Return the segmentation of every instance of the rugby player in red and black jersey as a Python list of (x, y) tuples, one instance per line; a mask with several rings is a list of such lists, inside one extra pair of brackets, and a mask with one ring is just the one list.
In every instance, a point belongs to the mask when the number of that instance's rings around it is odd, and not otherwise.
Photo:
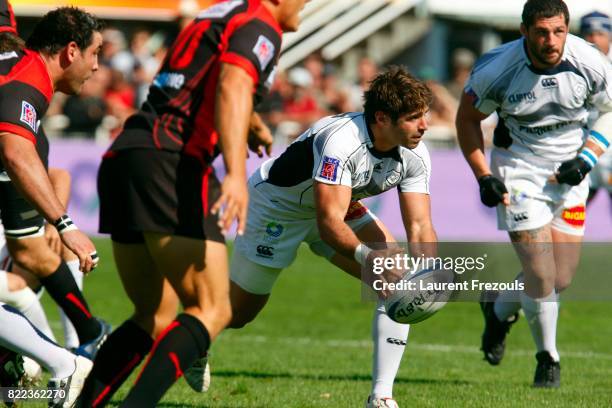
[(50, 247), (44, 236), (44, 219), (55, 225), (64, 244), (79, 257), (81, 269), (86, 273), (95, 267), (97, 256), (93, 244), (72, 222), (66, 213), (65, 207), (58, 198), (49, 179), (47, 171), (48, 142), (40, 126), (40, 119), (45, 113), (52, 95), (56, 91), (72, 94), (79, 92), (83, 84), (97, 68), (97, 56), (101, 43), (100, 25), (94, 17), (76, 8), (61, 8), (48, 13), (36, 26), (25, 47), (17, 35), (11, 10), (8, 6), (2, 17), (8, 17), (10, 25), (5, 24), (0, 35), (5, 36), (0, 55), (0, 209), (7, 239), (7, 247), (13, 260), (22, 267), (33, 272), (70, 319), (77, 331), (81, 353), (91, 358), (110, 329), (93, 316), (69, 268)]
[[(272, 83), (280, 50), (282, 32), (296, 30), (305, 0), (229, 0), (219, 2), (201, 12), (194, 21), (179, 34), (153, 82), (148, 98), (139, 112), (127, 120), (124, 129), (105, 155), (98, 177), (100, 201), (100, 231), (111, 235), (117, 268), (126, 291), (135, 308), (134, 314), (115, 331), (101, 349), (79, 401), (81, 406), (103, 406), (138, 363), (149, 353), (145, 366), (122, 406), (137, 407), (154, 407), (171, 385), (195, 362), (205, 356), (212, 341), (230, 320), (228, 263), (223, 234), (237, 219), (239, 234), (244, 230), (248, 200), (245, 166), (248, 133), (254, 106), (264, 97)], [(227, 175), (219, 185), (210, 163), (220, 152), (223, 156)], [(185, 311), (176, 317), (179, 300)]]

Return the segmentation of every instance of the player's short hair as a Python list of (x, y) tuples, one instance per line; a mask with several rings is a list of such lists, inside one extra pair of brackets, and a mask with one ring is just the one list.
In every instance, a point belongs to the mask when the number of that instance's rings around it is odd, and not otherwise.
[(559, 15), (563, 15), (567, 26), (569, 23), (570, 17), (568, 8), (563, 0), (528, 0), (524, 6), (522, 14), (522, 22), (527, 28), (534, 24), (537, 19), (554, 17)]
[(369, 89), (364, 92), (364, 112), (367, 123), (375, 123), (375, 112), (381, 111), (388, 115), (394, 122), (403, 114), (411, 113), (426, 112), (431, 104), (433, 99), (431, 90), (422, 82), (409, 73), (405, 68), (398, 66), (391, 66), (385, 71), (377, 75), (370, 83)]
[(0, 53), (3, 53), (22, 50), (25, 46), (25, 42), (18, 36), (11, 32), (0, 32)]
[(101, 32), (103, 27), (101, 22), (94, 16), (76, 7), (61, 7), (47, 13), (36, 25), (33, 32), (26, 42), (27, 48), (52, 55), (57, 53), (65, 47), (73, 40), (82, 51), (92, 44), (94, 32)]

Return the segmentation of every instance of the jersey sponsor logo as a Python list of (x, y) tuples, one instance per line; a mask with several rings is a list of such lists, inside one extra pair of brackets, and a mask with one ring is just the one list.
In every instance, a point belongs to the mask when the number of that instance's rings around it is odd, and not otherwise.
[(568, 224), (574, 227), (579, 228), (583, 227), (585, 223), (586, 213), (584, 205), (579, 205), (568, 209), (564, 209), (562, 213), (562, 219)]
[(344, 220), (347, 221), (358, 219), (359, 219), (364, 216), (367, 212), (368, 208), (359, 201), (352, 201), (350, 204), (345, 217)]
[(548, 78), (545, 78), (541, 80), (541, 83), (542, 87), (547, 88), (551, 88), (558, 87), (558, 82), (556, 78), (552, 77)]
[(262, 70), (265, 70), (270, 61), (273, 59), (275, 51), (275, 47), (271, 40), (269, 40), (265, 35), (260, 35), (252, 51), (253, 51), (259, 62)]
[(558, 130), (574, 124), (579, 124), (579, 122), (573, 121), (562, 121), (558, 123), (553, 125), (549, 125), (536, 127), (531, 127), (520, 125), (519, 129), (521, 132), (529, 134), (542, 135), (546, 133)]
[(185, 76), (183, 74), (167, 72), (161, 72), (153, 79), (153, 85), (160, 88), (164, 88), (164, 87), (176, 89), (176, 90), (181, 89), (184, 84), (185, 80)]
[(198, 14), (197, 18), (202, 19), (209, 18), (207, 19), (218, 18), (222, 18), (224, 17), (237, 7), (243, 4), (245, 2), (242, 0), (229, 0), (214, 5), (208, 8), (203, 10)]
[(510, 95), (508, 98), (508, 102), (513, 103), (518, 103), (522, 102), (533, 103), (535, 102), (537, 98), (535, 93), (534, 91), (530, 91), (528, 92), (521, 93)]
[(330, 181), (336, 181), (337, 175), (337, 170), (340, 162), (338, 159), (327, 157), (329, 156), (323, 156), (323, 162), (322, 167), (320, 173), (320, 177), (321, 177)]
[(262, 245), (258, 245), (256, 248), (257, 255), (258, 257), (271, 258), (274, 256), (274, 247)]
[(276, 238), (277, 238), (283, 233), (284, 229), (282, 225), (275, 222), (271, 222), (266, 225), (266, 233), (270, 236)]
[(516, 205), (520, 204), (528, 198), (528, 195), (524, 192), (516, 189), (512, 189), (511, 196), (510, 195), (511, 203), (515, 205)]
[(19, 57), (18, 56), (18, 54), (14, 51), (9, 51), (11, 52), (0, 53), (0, 61), (6, 60)]
[(26, 124), (35, 132), (37, 132), (37, 114), (34, 106), (29, 103), (25, 101), (22, 101), (22, 107), (20, 121)]

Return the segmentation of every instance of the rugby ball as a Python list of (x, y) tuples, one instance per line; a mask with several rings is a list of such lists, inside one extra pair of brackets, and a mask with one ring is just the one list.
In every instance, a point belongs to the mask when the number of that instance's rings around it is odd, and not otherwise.
[(448, 288), (454, 279), (454, 274), (452, 270), (440, 268), (439, 269), (429, 268), (415, 273), (408, 272), (403, 276), (402, 280), (396, 283), (396, 289), (385, 300), (385, 306), (388, 316), (396, 322), (406, 324), (413, 324), (426, 320), (445, 306), (452, 293)]

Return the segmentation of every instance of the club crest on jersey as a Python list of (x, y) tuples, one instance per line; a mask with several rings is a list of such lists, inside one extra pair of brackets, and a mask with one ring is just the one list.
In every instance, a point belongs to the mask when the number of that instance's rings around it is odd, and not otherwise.
[(37, 130), (37, 114), (35, 108), (29, 103), (25, 101), (22, 101), (22, 107), (20, 121), (27, 124), (35, 133)]
[(275, 51), (275, 47), (271, 40), (269, 40), (265, 35), (260, 35), (252, 51), (253, 51), (259, 62), (262, 70), (264, 70), (273, 58)]
[(322, 167), (320, 173), (320, 177), (321, 177), (330, 181), (336, 181), (337, 175), (337, 170), (340, 162), (338, 159), (327, 157), (329, 156), (323, 156), (323, 162)]

